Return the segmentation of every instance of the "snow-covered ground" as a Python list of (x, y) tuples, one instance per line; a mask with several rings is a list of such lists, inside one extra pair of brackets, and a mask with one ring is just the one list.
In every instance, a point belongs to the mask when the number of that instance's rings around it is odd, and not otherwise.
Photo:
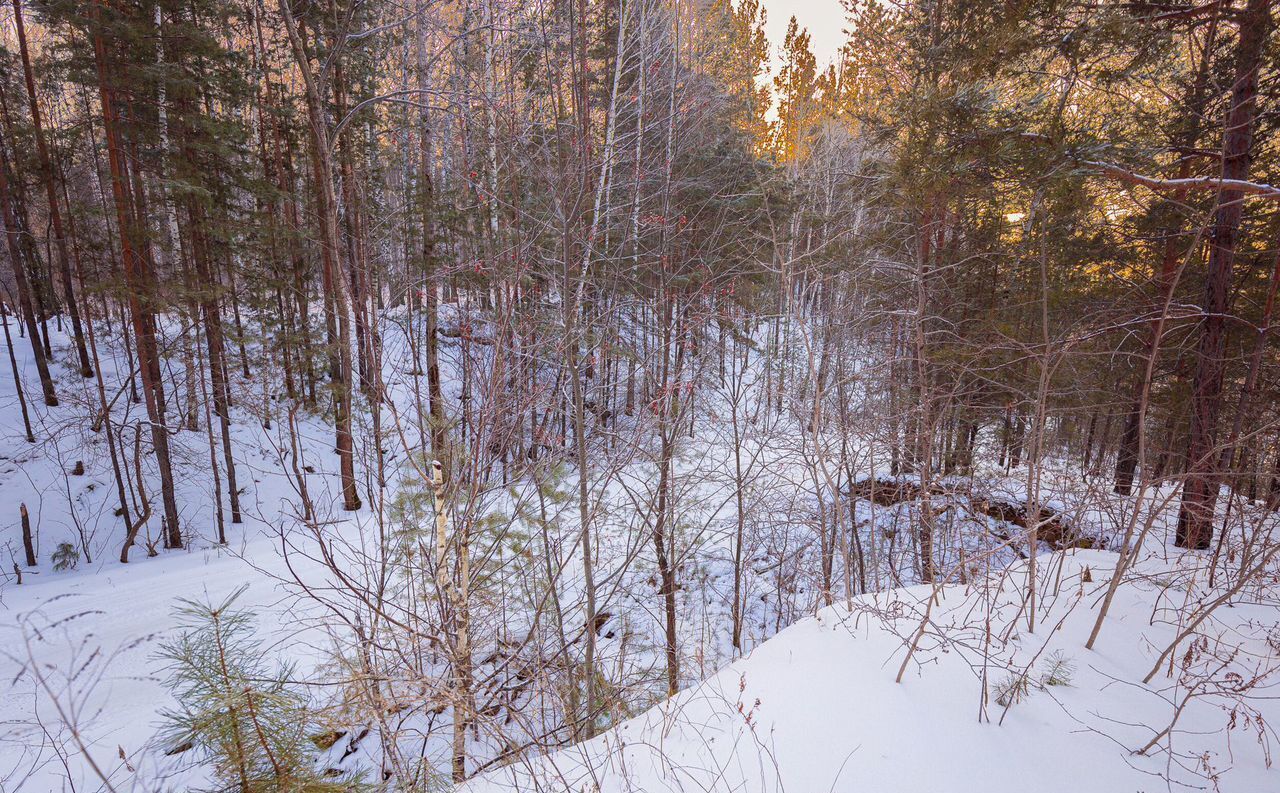
[[(1236, 681), (1220, 669), (1177, 718), (1172, 753), (1155, 749), (1135, 754), (1173, 720), (1188, 693), (1177, 677), (1160, 672), (1148, 686), (1140, 682), (1153, 664), (1153, 651), (1170, 643), (1176, 628), (1158, 615), (1183, 593), (1158, 581), (1165, 566), (1149, 560), (1143, 568), (1153, 581), (1121, 589), (1095, 650), (1084, 649), (1116, 556), (1098, 551), (1075, 551), (1043, 559), (1048, 595), (1034, 631), (1029, 630), (1020, 592), (1023, 570), (1013, 571), (1001, 592), (979, 586), (911, 587), (855, 597), (799, 621), (701, 684), (583, 744), (473, 780), (466, 791), (856, 791), (927, 793), (933, 791), (1143, 791), (1215, 788), (1236, 791), (1276, 790), (1278, 775), (1267, 766), (1276, 736), (1271, 725), (1280, 715), (1272, 678), (1259, 682), (1257, 710), (1248, 714), (1229, 693)], [(1239, 646), (1238, 670), (1248, 670), (1250, 659), (1274, 655), (1280, 636), (1274, 606), (1242, 603), (1218, 616), (1209, 632)], [(923, 621), (928, 624), (898, 683), (894, 682)], [(1000, 697), (1020, 678), (1027, 684), (1019, 695)]]
[[(26, 442), (10, 367), (0, 367), (0, 506), (7, 514), (0, 535), (4, 574), (0, 579), (0, 692), (0, 791), (93, 790), (102, 787), (82, 756), (89, 753), (105, 774), (128, 790), (132, 780), (154, 773), (152, 743), (160, 723), (158, 711), (171, 703), (157, 655), (161, 642), (173, 632), (179, 599), (221, 600), (243, 585), (248, 587), (243, 600), (254, 607), (270, 649), (288, 648), (288, 655), (307, 659), (290, 606), (296, 602), (277, 580), (285, 572), (273, 527), (289, 509), (290, 488), (276, 457), (277, 436), (251, 421), (236, 424), (235, 449), (244, 495), (245, 523), (228, 526), (228, 545), (217, 544), (204, 417), (199, 432), (176, 433), (174, 447), (179, 510), (190, 536), (187, 549), (162, 551), (156, 518), (139, 537), (125, 565), (119, 561), (123, 532), (114, 480), (103, 431), (92, 432), (86, 419), (100, 402), (94, 384), (59, 366), (59, 407), (46, 408), (30, 386), (38, 381), (25, 339), (15, 339), (38, 443)], [(37, 541), (38, 568), (23, 567), (18, 504), (27, 504)], [(109, 392), (117, 422), (135, 421), (143, 406)], [(75, 549), (76, 557), (67, 569), (57, 570), (50, 557), (63, 542)], [(303, 426), (315, 449), (325, 448), (318, 421)], [(152, 488), (157, 487), (152, 459), (138, 458)], [(120, 365), (102, 348), (104, 369), (115, 375)], [(65, 353), (66, 338), (59, 334), (53, 338)], [(123, 440), (133, 450), (132, 426)], [(21, 585), (13, 573), (15, 566), (22, 566)]]
[[(939, 568), (958, 573), (943, 587), (921, 586), (908, 533), (913, 506), (856, 502), (845, 515), (867, 547), (869, 593), (845, 602), (840, 559), (831, 573), (837, 603), (824, 607), (816, 515), (833, 505), (819, 502), (792, 427), (759, 428), (752, 436), (743, 659), (728, 641), (734, 512), (723, 405), (708, 397), (694, 438), (680, 444), (677, 459), (682, 694), (663, 702), (662, 608), (640, 505), (653, 487), (653, 459), (640, 451), (590, 480), (600, 544), (597, 579), (608, 605), (597, 662), (632, 717), (582, 744), (547, 753), (534, 750), (469, 782), (468, 790), (667, 790), (912, 791), (1280, 789), (1280, 775), (1267, 767), (1280, 707), (1270, 692), (1280, 650), (1279, 610), (1271, 592), (1248, 587), (1213, 613), (1150, 683), (1141, 682), (1186, 618), (1217, 595), (1203, 581), (1204, 554), (1174, 555), (1165, 544), (1174, 491), (1151, 492), (1141, 511), (1154, 517), (1142, 558), (1119, 589), (1094, 650), (1084, 648), (1117, 555), (1101, 550), (1054, 552), (1041, 545), (1034, 630), (1022, 595), (1027, 567), (1008, 540), (1017, 529), (982, 513), (979, 502), (1026, 499), (1025, 483), (994, 469), (951, 482), (938, 510)], [(103, 775), (119, 790), (187, 789), (204, 774), (155, 739), (161, 711), (172, 702), (157, 649), (174, 631), (179, 599), (218, 601), (244, 586), (239, 603), (256, 615), (264, 654), (297, 663), (300, 676), (322, 673), (351, 637), (337, 610), (344, 598), (305, 525), (285, 458), (290, 446), (281, 409), (269, 428), (238, 410), (233, 436), (246, 522), (228, 526), (228, 545), (217, 545), (206, 426), (174, 435), (180, 510), (191, 542), (185, 550), (147, 552), (158, 518), (122, 565), (114, 479), (104, 440), (85, 420), (98, 406), (97, 386), (59, 365), (60, 407), (30, 403), (39, 444), (25, 441), (9, 368), (0, 371), (0, 554), (0, 791), (96, 790)], [(567, 623), (582, 623), (582, 569), (573, 556), (578, 530), (571, 470), (552, 482), (546, 549), (534, 539), (508, 556), (506, 538), (491, 549), (514, 573), (503, 580), (502, 609), (536, 600), (525, 568), (552, 553), (562, 566), (560, 596)], [(347, 514), (330, 507), (337, 489), (331, 431), (319, 415), (298, 415), (307, 485), (321, 509), (325, 543), (356, 578), (379, 533), (372, 509)], [(1104, 497), (1066, 468), (1045, 472), (1040, 500), (1109, 549), (1118, 548), (1134, 501)], [(536, 484), (518, 481), (495, 489), (485, 508), (523, 536), (536, 534), (527, 515)], [(477, 608), (479, 658), (513, 631), (547, 630), (494, 608)], [(391, 401), (405, 406), (412, 386), (402, 339), (389, 322), (385, 333)], [(12, 564), (22, 565), (18, 503), (26, 503), (37, 531), (40, 564), (17, 581)], [(402, 444), (389, 447), (389, 504), (413, 487)], [(434, 723), (420, 750), (432, 766), (448, 774), (447, 722)], [(140, 404), (107, 394), (130, 453)], [(399, 692), (411, 691), (406, 719), (437, 707), (408, 676)], [(377, 741), (371, 737), (342, 767), (377, 768)], [(79, 551), (74, 569), (55, 570), (50, 555), (64, 541)], [(239, 402), (271, 404), (267, 386), (240, 382)], [(479, 731), (472, 739), (477, 755), (495, 756), (499, 739)], [(16, 346), (29, 394), (36, 374), (22, 339)], [(456, 348), (445, 347), (448, 392), (457, 394)], [(117, 382), (122, 352), (103, 345), (104, 367)], [(1173, 722), (1173, 732), (1141, 755), (1132, 754)], [(155, 495), (153, 463), (144, 458), (125, 462), (142, 467)], [(639, 429), (618, 446), (643, 440)], [(353, 735), (369, 725), (343, 723)]]

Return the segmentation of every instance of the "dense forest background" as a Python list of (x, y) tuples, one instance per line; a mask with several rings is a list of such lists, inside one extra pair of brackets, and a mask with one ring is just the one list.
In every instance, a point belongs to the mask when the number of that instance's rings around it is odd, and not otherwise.
[[(764, 607), (775, 631), (811, 605), (908, 582), (961, 582), (973, 567), (944, 493), (962, 478), (996, 470), (1025, 486), (1005, 505), (980, 507), (1022, 528), (1013, 545), (1073, 545), (1047, 481), (1064, 473), (1097, 500), (1163, 498), (1177, 511), (1175, 544), (1245, 568), (1226, 528), (1280, 506), (1280, 361), (1271, 338), (1280, 273), (1280, 55), (1271, 0), (1100, 3), (1095, 0), (845, 0), (847, 44), (833, 63), (819, 65), (794, 18), (783, 42), (767, 42), (760, 0), (413, 0), (11, 0), (0, 44), (0, 201), (5, 329), (27, 440), (40, 447), (73, 426), (94, 436), (108, 464), (109, 520), (69, 537), (64, 555), (120, 559), (227, 541), (230, 527), (248, 520), (307, 534), (337, 582), (319, 594), (357, 639), (343, 663), (364, 672), (351, 686), (385, 715), (387, 693), (368, 681), (431, 669), (451, 716), (453, 781), (536, 747), (591, 735), (698, 675), (681, 642), (698, 513), (725, 520), (730, 586), (722, 631), (736, 654)], [(660, 597), (653, 676), (609, 673), (596, 642), (625, 588), (644, 579)], [(763, 607), (747, 596), (754, 547), (786, 520), (812, 526), (812, 556), (788, 577), (766, 565), (776, 590)], [(898, 500), (916, 500), (908, 539), (865, 539), (845, 499)], [(242, 502), (265, 465), (236, 434), (256, 426), (292, 498), (286, 519)], [(213, 489), (207, 512), (184, 509), (181, 484), (197, 468)], [(784, 502), (763, 483), (785, 458), (806, 498)], [(513, 661), (533, 643), (548, 677), (535, 685)], [(351, 512), (370, 533), (356, 542), (324, 533)], [(386, 748), (396, 778), (413, 778), (412, 762)], [(642, 555), (654, 566), (634, 581), (619, 572)], [(710, 509), (703, 484), (725, 482), (724, 503)], [(1140, 521), (1113, 521), (1129, 549)], [(29, 539), (12, 569), (41, 562)], [(517, 609), (507, 588), (528, 584)], [(532, 684), (540, 699), (514, 707)]]

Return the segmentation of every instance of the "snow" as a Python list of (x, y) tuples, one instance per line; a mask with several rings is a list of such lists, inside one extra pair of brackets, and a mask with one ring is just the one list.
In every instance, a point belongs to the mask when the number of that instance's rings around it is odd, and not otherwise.
[[(243, 585), (248, 588), (242, 601), (254, 608), (269, 648), (306, 661), (309, 653), (296, 618), (296, 600), (282, 583), (285, 569), (273, 528), (288, 511), (292, 490), (275, 457), (276, 434), (250, 421), (235, 424), (235, 454), (245, 496), (246, 523), (228, 526), (228, 546), (216, 545), (203, 415), (200, 433), (177, 433), (174, 446), (179, 511), (192, 534), (188, 549), (147, 554), (148, 541), (159, 547), (156, 518), (138, 539), (125, 566), (118, 559), (123, 536), (110, 460), (102, 433), (92, 433), (82, 418), (99, 404), (92, 380), (82, 380), (64, 366), (58, 384), (61, 406), (47, 409), (39, 400), (36, 373), (29, 345), (14, 336), (38, 444), (25, 441), (10, 367), (0, 368), (0, 508), (7, 513), (0, 536), (5, 574), (0, 580), (0, 695), (0, 790), (94, 789), (98, 782), (75, 752), (76, 731), (105, 772), (116, 781), (132, 776), (129, 766), (160, 775), (152, 739), (159, 726), (158, 710), (170, 703), (156, 651), (174, 624), (173, 610), (180, 598), (219, 601)], [(17, 520), (18, 503), (27, 504), (37, 536), (40, 567), (24, 570), (20, 586), (9, 568), (21, 562), (21, 535)], [(75, 568), (56, 572), (47, 559), (60, 542), (69, 542), (81, 552)], [(324, 449), (328, 432), (313, 420), (302, 427), (312, 449)], [(143, 410), (123, 395), (113, 406), (119, 423)], [(151, 459), (141, 460), (158, 503), (158, 483)], [(114, 378), (119, 365), (104, 348), (103, 367)], [(328, 478), (323, 467), (312, 486), (323, 494)], [(53, 333), (54, 344), (66, 353), (66, 335)], [(77, 459), (86, 464), (83, 476), (71, 473)]]
[[(597, 578), (612, 615), (599, 640), (599, 665), (636, 715), (586, 742), (493, 768), (465, 785), (465, 790), (742, 791), (1140, 791), (1200, 789), (1247, 792), (1280, 789), (1280, 774), (1268, 768), (1273, 723), (1280, 723), (1271, 670), (1280, 651), (1279, 608), (1270, 592), (1247, 590), (1205, 623), (1187, 665), (1180, 646), (1174, 672), (1141, 682), (1190, 609), (1208, 599), (1201, 554), (1176, 555), (1163, 545), (1172, 491), (1148, 494), (1156, 532), (1117, 596), (1094, 650), (1085, 649), (1116, 554), (1098, 550), (1045, 551), (1037, 559), (1040, 605), (1031, 631), (1022, 598), (1026, 567), (968, 496), (1025, 500), (1026, 481), (988, 468), (953, 483), (937, 528), (960, 556), (939, 558), (943, 570), (966, 569), (966, 581), (922, 586), (904, 532), (912, 506), (857, 503), (848, 517), (872, 548), (868, 580), (885, 591), (860, 596), (823, 607), (816, 515), (820, 507), (793, 428), (782, 424), (757, 427), (744, 455), (754, 472), (748, 500), (753, 512), (744, 596), (747, 655), (740, 658), (728, 642), (734, 515), (724, 406), (707, 397), (694, 439), (682, 440), (676, 462), (681, 550), (680, 637), (686, 687), (674, 700), (662, 701), (661, 605), (638, 503), (653, 489), (653, 463), (640, 449), (642, 433), (623, 427), (617, 445), (638, 450), (614, 472), (588, 479), (600, 533)], [(174, 629), (173, 609), (180, 598), (217, 601), (243, 586), (268, 655), (297, 662), (300, 677), (319, 672), (351, 638), (342, 622), (309, 596), (308, 587), (342, 603), (332, 572), (316, 558), (315, 540), (296, 518), (298, 499), (281, 458), (288, 445), (279, 414), (269, 430), (241, 410), (232, 428), (247, 520), (228, 527), (228, 546), (217, 546), (205, 432), (174, 434), (180, 510), (192, 536), (188, 549), (148, 555), (144, 536), (122, 566), (114, 481), (104, 442), (83, 420), (98, 405), (95, 387), (65, 366), (65, 337), (57, 334), (60, 408), (29, 402), (41, 443), (24, 440), (10, 369), (0, 365), (0, 512), (0, 567), (0, 792), (100, 788), (85, 751), (120, 790), (184, 789), (207, 780), (155, 740), (160, 710), (170, 703), (156, 649)], [(369, 508), (354, 514), (336, 510), (332, 433), (321, 416), (299, 415), (309, 491), (323, 510), (319, 523), (352, 576), (364, 576), (358, 556), (376, 537)], [(1113, 550), (1136, 507), (1132, 499), (1097, 498), (1078, 473), (1060, 466), (1046, 470), (1038, 499)], [(560, 594), (567, 624), (582, 624), (582, 570), (572, 555), (578, 531), (573, 503), (552, 499), (550, 550), (564, 567)], [(391, 320), (384, 330), (392, 401), (406, 406), (411, 384), (403, 338)], [(16, 583), (7, 557), (21, 558), (16, 505), (26, 502), (39, 533), (39, 564)], [(520, 481), (487, 496), (486, 509), (515, 523), (534, 486)], [(436, 769), (448, 768), (447, 718), (423, 751)], [(509, 556), (514, 603), (533, 599), (521, 556)], [(76, 570), (55, 571), (48, 557), (65, 540), (83, 551)], [(1136, 756), (1187, 699), (1189, 685), (1197, 686), (1168, 742)], [(1026, 672), (1027, 697), (1004, 710), (995, 689)], [(1036, 686), (1055, 657), (1074, 667), (1069, 685)], [(457, 348), (444, 340), (446, 394), (458, 394)], [(377, 769), (377, 738), (370, 738), (344, 765)], [(395, 443), (388, 454), (393, 497), (400, 492), (405, 452)], [(495, 614), (476, 613), (479, 643), (500, 641)], [(123, 353), (102, 343), (108, 382), (119, 382)], [(25, 340), (14, 340), (28, 394), (36, 378)], [(112, 408), (119, 426), (143, 410), (123, 395)], [(248, 381), (235, 396), (242, 406), (263, 398), (266, 385)], [(927, 611), (929, 619), (899, 683), (894, 681)], [(497, 754), (491, 736), (476, 736), (473, 751)], [(142, 459), (152, 494), (157, 492), (153, 462)], [(569, 471), (556, 489), (572, 493), (577, 483)], [(885, 475), (869, 463), (862, 476)], [(837, 558), (832, 581), (844, 581)]]
[[(1034, 633), (1027, 631), (1012, 584), (992, 602), (995, 635), (1014, 624), (1013, 636), (986, 668), (980, 654), (988, 592), (956, 585), (941, 587), (925, 638), (900, 683), (893, 682), (934, 588), (917, 586), (853, 598), (794, 624), (699, 685), (588, 742), (527, 763), (517, 763), (468, 783), (468, 793), (514, 790), (617, 791), (869, 791), (915, 793), (930, 791), (1147, 791), (1204, 787), (1204, 771), (1221, 774), (1223, 790), (1256, 791), (1275, 789), (1277, 775), (1266, 766), (1271, 727), (1229, 726), (1229, 699), (1194, 701), (1180, 719), (1174, 746), (1196, 744), (1201, 758), (1135, 754), (1172, 715), (1176, 684), (1162, 676), (1148, 686), (1138, 683), (1152, 662), (1151, 649), (1172, 640), (1172, 626), (1148, 624), (1157, 589), (1123, 588), (1096, 651), (1084, 648), (1114, 554), (1074, 550), (1065, 558), (1055, 596)], [(1033, 679), (1025, 699), (1004, 710), (994, 697), (982, 704), (982, 674), (994, 682), (1031, 666)], [(1270, 622), (1275, 641), (1275, 610), (1241, 605), (1222, 618), (1216, 630), (1258, 636), (1250, 621)], [(1069, 685), (1036, 685), (1034, 679), (1056, 652), (1073, 667)], [(1268, 723), (1280, 715), (1280, 708), (1269, 702), (1264, 715)], [(1081, 582), (1084, 567), (1089, 567), (1094, 583)]]

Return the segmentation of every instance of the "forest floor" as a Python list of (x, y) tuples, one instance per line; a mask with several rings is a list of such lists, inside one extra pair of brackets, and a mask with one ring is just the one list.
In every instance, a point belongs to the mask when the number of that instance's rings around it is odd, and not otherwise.
[[(640, 456), (592, 493), (602, 506), (601, 571), (612, 621), (601, 637), (600, 663), (619, 690), (634, 692), (629, 718), (591, 740), (545, 756), (532, 755), (470, 781), (467, 790), (806, 791), (1078, 790), (1279, 789), (1280, 773), (1268, 769), (1280, 707), (1269, 662), (1280, 650), (1280, 608), (1246, 591), (1215, 612), (1178, 652), (1175, 665), (1142, 682), (1189, 612), (1217, 595), (1202, 582), (1203, 554), (1178, 554), (1163, 539), (1174, 510), (1172, 492), (1154, 493), (1153, 537), (1116, 597), (1094, 650), (1084, 649), (1117, 555), (1107, 550), (1039, 550), (1034, 627), (1024, 599), (1027, 564), (1007, 541), (1012, 526), (982, 514), (979, 503), (1025, 498), (1022, 482), (992, 468), (958, 482), (939, 523), (951, 553), (983, 561), (969, 581), (920, 585), (912, 548), (896, 534), (905, 509), (859, 501), (851, 517), (876, 553), (869, 576), (883, 590), (826, 605), (816, 586), (817, 550), (805, 519), (818, 507), (786, 446), (791, 427), (754, 437), (756, 514), (775, 516), (754, 527), (746, 586), (745, 657), (738, 658), (725, 633), (730, 595), (731, 481), (706, 475), (683, 486), (680, 618), (685, 690), (672, 700), (662, 698), (661, 608), (646, 544), (635, 545), (634, 499), (652, 480), (652, 465)], [(179, 503), (190, 535), (187, 549), (148, 555), (144, 537), (121, 565), (114, 479), (104, 440), (85, 421), (99, 403), (94, 383), (60, 370), (61, 407), (29, 404), (39, 444), (26, 442), (9, 368), (0, 366), (0, 546), (0, 791), (98, 789), (85, 755), (122, 789), (176, 789), (199, 780), (155, 738), (162, 710), (172, 706), (158, 649), (174, 633), (179, 599), (219, 601), (243, 587), (240, 605), (253, 609), (266, 654), (296, 664), (301, 677), (324, 667), (341, 648), (338, 628), (299, 588), (332, 585), (332, 575), (296, 529), (297, 497), (282, 460), (289, 443), (281, 422), (236, 421), (234, 442), (246, 519), (219, 545), (214, 527), (208, 439), (203, 430), (176, 433)], [(1064, 469), (1045, 477), (1045, 502), (1105, 548), (1117, 547), (1127, 502), (1089, 497), (1080, 475)], [(313, 498), (323, 505), (338, 491), (330, 431), (318, 415), (299, 420)], [(725, 471), (728, 451), (711, 403), (676, 471)], [(350, 548), (372, 543), (368, 509), (352, 514), (325, 510), (323, 523)], [(40, 564), (17, 582), (10, 565), (22, 559), (18, 504), (26, 504), (38, 533)], [(578, 531), (568, 504), (559, 505), (555, 522), (558, 547), (571, 548)], [(561, 593), (568, 609), (578, 608), (581, 570), (568, 564)], [(73, 569), (55, 570), (49, 557), (63, 541), (79, 550)], [(112, 404), (120, 426), (142, 409), (123, 395)], [(388, 373), (394, 399), (407, 399), (403, 370)], [(241, 403), (271, 398), (251, 382), (242, 386)], [(1172, 722), (1171, 739), (1134, 754)], [(366, 745), (346, 763), (373, 762), (375, 748)], [(26, 383), (35, 382), (33, 366), (18, 346)], [(395, 335), (388, 329), (388, 359), (399, 360)], [(432, 760), (448, 767), (444, 740)], [(956, 558), (942, 558), (939, 567), (959, 570)]]

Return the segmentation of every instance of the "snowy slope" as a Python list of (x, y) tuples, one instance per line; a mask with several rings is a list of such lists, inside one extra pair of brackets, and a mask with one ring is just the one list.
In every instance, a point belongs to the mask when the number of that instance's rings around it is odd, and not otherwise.
[[(724, 478), (688, 485), (681, 498), (690, 539), (679, 606), (686, 677), (707, 677), (680, 695), (580, 745), (492, 771), (466, 785), (468, 790), (751, 791), (1150, 791), (1171, 789), (1280, 790), (1280, 775), (1266, 768), (1273, 723), (1280, 723), (1269, 674), (1280, 649), (1276, 607), (1242, 597), (1201, 628), (1207, 645), (1171, 678), (1162, 671), (1149, 685), (1141, 682), (1189, 605), (1206, 594), (1194, 577), (1204, 557), (1169, 558), (1154, 536), (1137, 578), (1122, 587), (1095, 651), (1083, 649), (1115, 554), (1081, 551), (1040, 557), (1040, 610), (1032, 633), (1020, 597), (1024, 573), (984, 519), (956, 502), (938, 524), (964, 559), (989, 564), (990, 580), (945, 587), (931, 610), (928, 586), (891, 590), (813, 613), (803, 603), (818, 601), (816, 548), (803, 517), (815, 507), (803, 473), (779, 446), (760, 456), (759, 497), (786, 519), (760, 529), (748, 556), (746, 645), (755, 649), (736, 663), (725, 636), (731, 569), (726, 538), (732, 523)], [(40, 535), (39, 564), (23, 577), (0, 582), (0, 792), (99, 788), (83, 756), (87, 752), (119, 789), (186, 790), (203, 777), (154, 741), (160, 710), (172, 702), (155, 651), (174, 630), (173, 606), (181, 598), (218, 600), (247, 584), (241, 604), (256, 612), (264, 652), (296, 662), (301, 676), (332, 659), (338, 633), (292, 581), (323, 589), (331, 572), (306, 556), (308, 537), (295, 520), (296, 498), (279, 456), (287, 444), (278, 421), (269, 429), (243, 415), (234, 425), (234, 446), (246, 510), (246, 523), (228, 526), (228, 546), (216, 546), (205, 432), (175, 434), (181, 510), (191, 536), (190, 548), (149, 557), (140, 542), (127, 566), (119, 564), (120, 523), (106, 444), (84, 425), (98, 398), (90, 383), (61, 368), (59, 408), (31, 405), (41, 444), (24, 440), (8, 367), (0, 367), (0, 510), (6, 511), (0, 548), (19, 556), (16, 503), (27, 503)], [(600, 530), (600, 563), (621, 639), (601, 638), (602, 668), (618, 669), (618, 688), (636, 695), (616, 711), (661, 689), (660, 608), (649, 561), (630, 546), (640, 529), (625, 522), (635, 511), (624, 490), (642, 492), (652, 477), (642, 454), (609, 485), (592, 488), (615, 522)], [(1082, 484), (1065, 470), (1043, 501), (1114, 539), (1129, 502), (1071, 500)], [(319, 504), (333, 504), (335, 457), (323, 417), (300, 418), (309, 488)], [(886, 533), (910, 522), (908, 506), (876, 507), (859, 501), (852, 516), (865, 531)], [(324, 513), (326, 530), (358, 548), (368, 541), (369, 513)], [(724, 467), (724, 440), (711, 433), (677, 458), (677, 469)], [(879, 581), (912, 580), (913, 549), (902, 541), (881, 557)], [(1187, 700), (1187, 683), (1198, 687), (1172, 733), (1174, 752), (1135, 756)], [(54, 571), (48, 561), (54, 544), (64, 540), (91, 551), (75, 570)], [(1003, 711), (995, 690), (1027, 673), (1027, 697)], [(1036, 686), (1056, 656), (1075, 668), (1069, 685)], [(579, 609), (579, 569), (568, 564), (561, 584), (565, 611)], [(447, 770), (447, 725), (436, 728), (429, 760)], [(571, 548), (578, 533), (571, 510), (561, 506), (559, 547)], [(930, 619), (900, 683), (894, 682), (927, 608)], [(377, 748), (371, 738), (349, 762), (376, 769)], [(1017, 482), (1003, 482), (999, 494), (1016, 502), (1025, 497)], [(116, 400), (121, 425), (141, 407)], [(17, 345), (28, 387), (36, 373)], [(261, 384), (248, 383), (239, 399), (247, 404)], [(1220, 669), (1216, 658), (1241, 649)], [(286, 565), (282, 537), (294, 552)]]
[[(278, 422), (270, 430), (249, 419), (234, 424), (234, 444), (246, 518), (242, 524), (226, 523), (228, 545), (217, 545), (204, 416), (200, 432), (177, 432), (172, 440), (180, 512), (189, 541), (188, 548), (148, 555), (148, 542), (159, 547), (158, 519), (153, 519), (132, 548), (127, 566), (119, 561), (122, 533), (112, 469), (103, 432), (90, 431), (87, 418), (99, 403), (94, 381), (82, 379), (69, 368), (66, 336), (54, 330), (60, 405), (49, 409), (39, 401), (35, 367), (25, 339), (14, 339), (37, 443), (26, 441), (10, 366), (0, 368), (0, 654), (0, 791), (93, 790), (100, 785), (80, 753), (87, 752), (116, 785), (161, 776), (165, 763), (153, 740), (160, 723), (158, 711), (171, 703), (157, 654), (161, 643), (175, 632), (174, 608), (180, 599), (220, 601), (242, 586), (248, 586), (241, 603), (255, 610), (267, 652), (284, 651), (304, 669), (321, 657), (312, 648), (320, 639), (302, 636), (296, 600), (280, 582), (291, 576), (280, 555), (280, 533), (293, 493), (276, 455), (284, 442)], [(326, 426), (310, 416), (299, 427), (315, 469), (308, 486), (325, 499), (336, 467)], [(19, 503), (27, 504), (36, 538), (38, 567), (24, 569), (20, 586), (11, 568), (23, 558), (17, 515)], [(136, 419), (143, 406), (109, 392), (118, 427)], [(50, 559), (58, 543), (73, 545), (79, 553), (73, 569), (55, 570)], [(118, 350), (102, 345), (102, 365), (112, 381), (122, 369)], [(154, 497), (159, 489), (152, 458), (139, 459)], [(300, 574), (323, 581), (317, 566), (295, 558)]]
[[(1205, 775), (1214, 775), (1221, 791), (1280, 790), (1280, 773), (1267, 768), (1267, 747), (1275, 740), (1270, 728), (1237, 716), (1235, 729), (1229, 730), (1231, 697), (1213, 695), (1191, 701), (1174, 732), (1175, 757), (1155, 749), (1146, 756), (1132, 754), (1168, 723), (1185, 692), (1163, 673), (1145, 686), (1140, 681), (1174, 628), (1150, 623), (1159, 588), (1122, 588), (1095, 651), (1083, 649), (1114, 554), (1077, 550), (1053, 576), (1057, 593), (1032, 634), (1009, 586), (988, 610), (987, 593), (958, 586), (944, 587), (921, 643), (900, 684), (893, 682), (933, 591), (926, 585), (859, 597), (795, 624), (698, 686), (586, 743), (493, 772), (465, 787), (469, 793), (508, 791), (864, 791), (916, 793), (939, 791), (1145, 791), (1213, 787)], [(1242, 605), (1223, 614), (1214, 630), (1249, 637), (1245, 646), (1276, 639), (1274, 610)], [(1026, 697), (1005, 710), (993, 689), (1029, 667), (1032, 671)], [(1056, 657), (1072, 667), (1069, 685), (1040, 685)], [(992, 614), (993, 652), (1001, 660), (984, 669), (981, 658), (988, 612)], [(1267, 724), (1280, 721), (1280, 703), (1269, 701), (1260, 716)], [(984, 671), (993, 688), (984, 710), (981, 700)], [(1081, 582), (1083, 567), (1089, 566), (1094, 583)], [(1007, 646), (997, 637), (1014, 624)]]

